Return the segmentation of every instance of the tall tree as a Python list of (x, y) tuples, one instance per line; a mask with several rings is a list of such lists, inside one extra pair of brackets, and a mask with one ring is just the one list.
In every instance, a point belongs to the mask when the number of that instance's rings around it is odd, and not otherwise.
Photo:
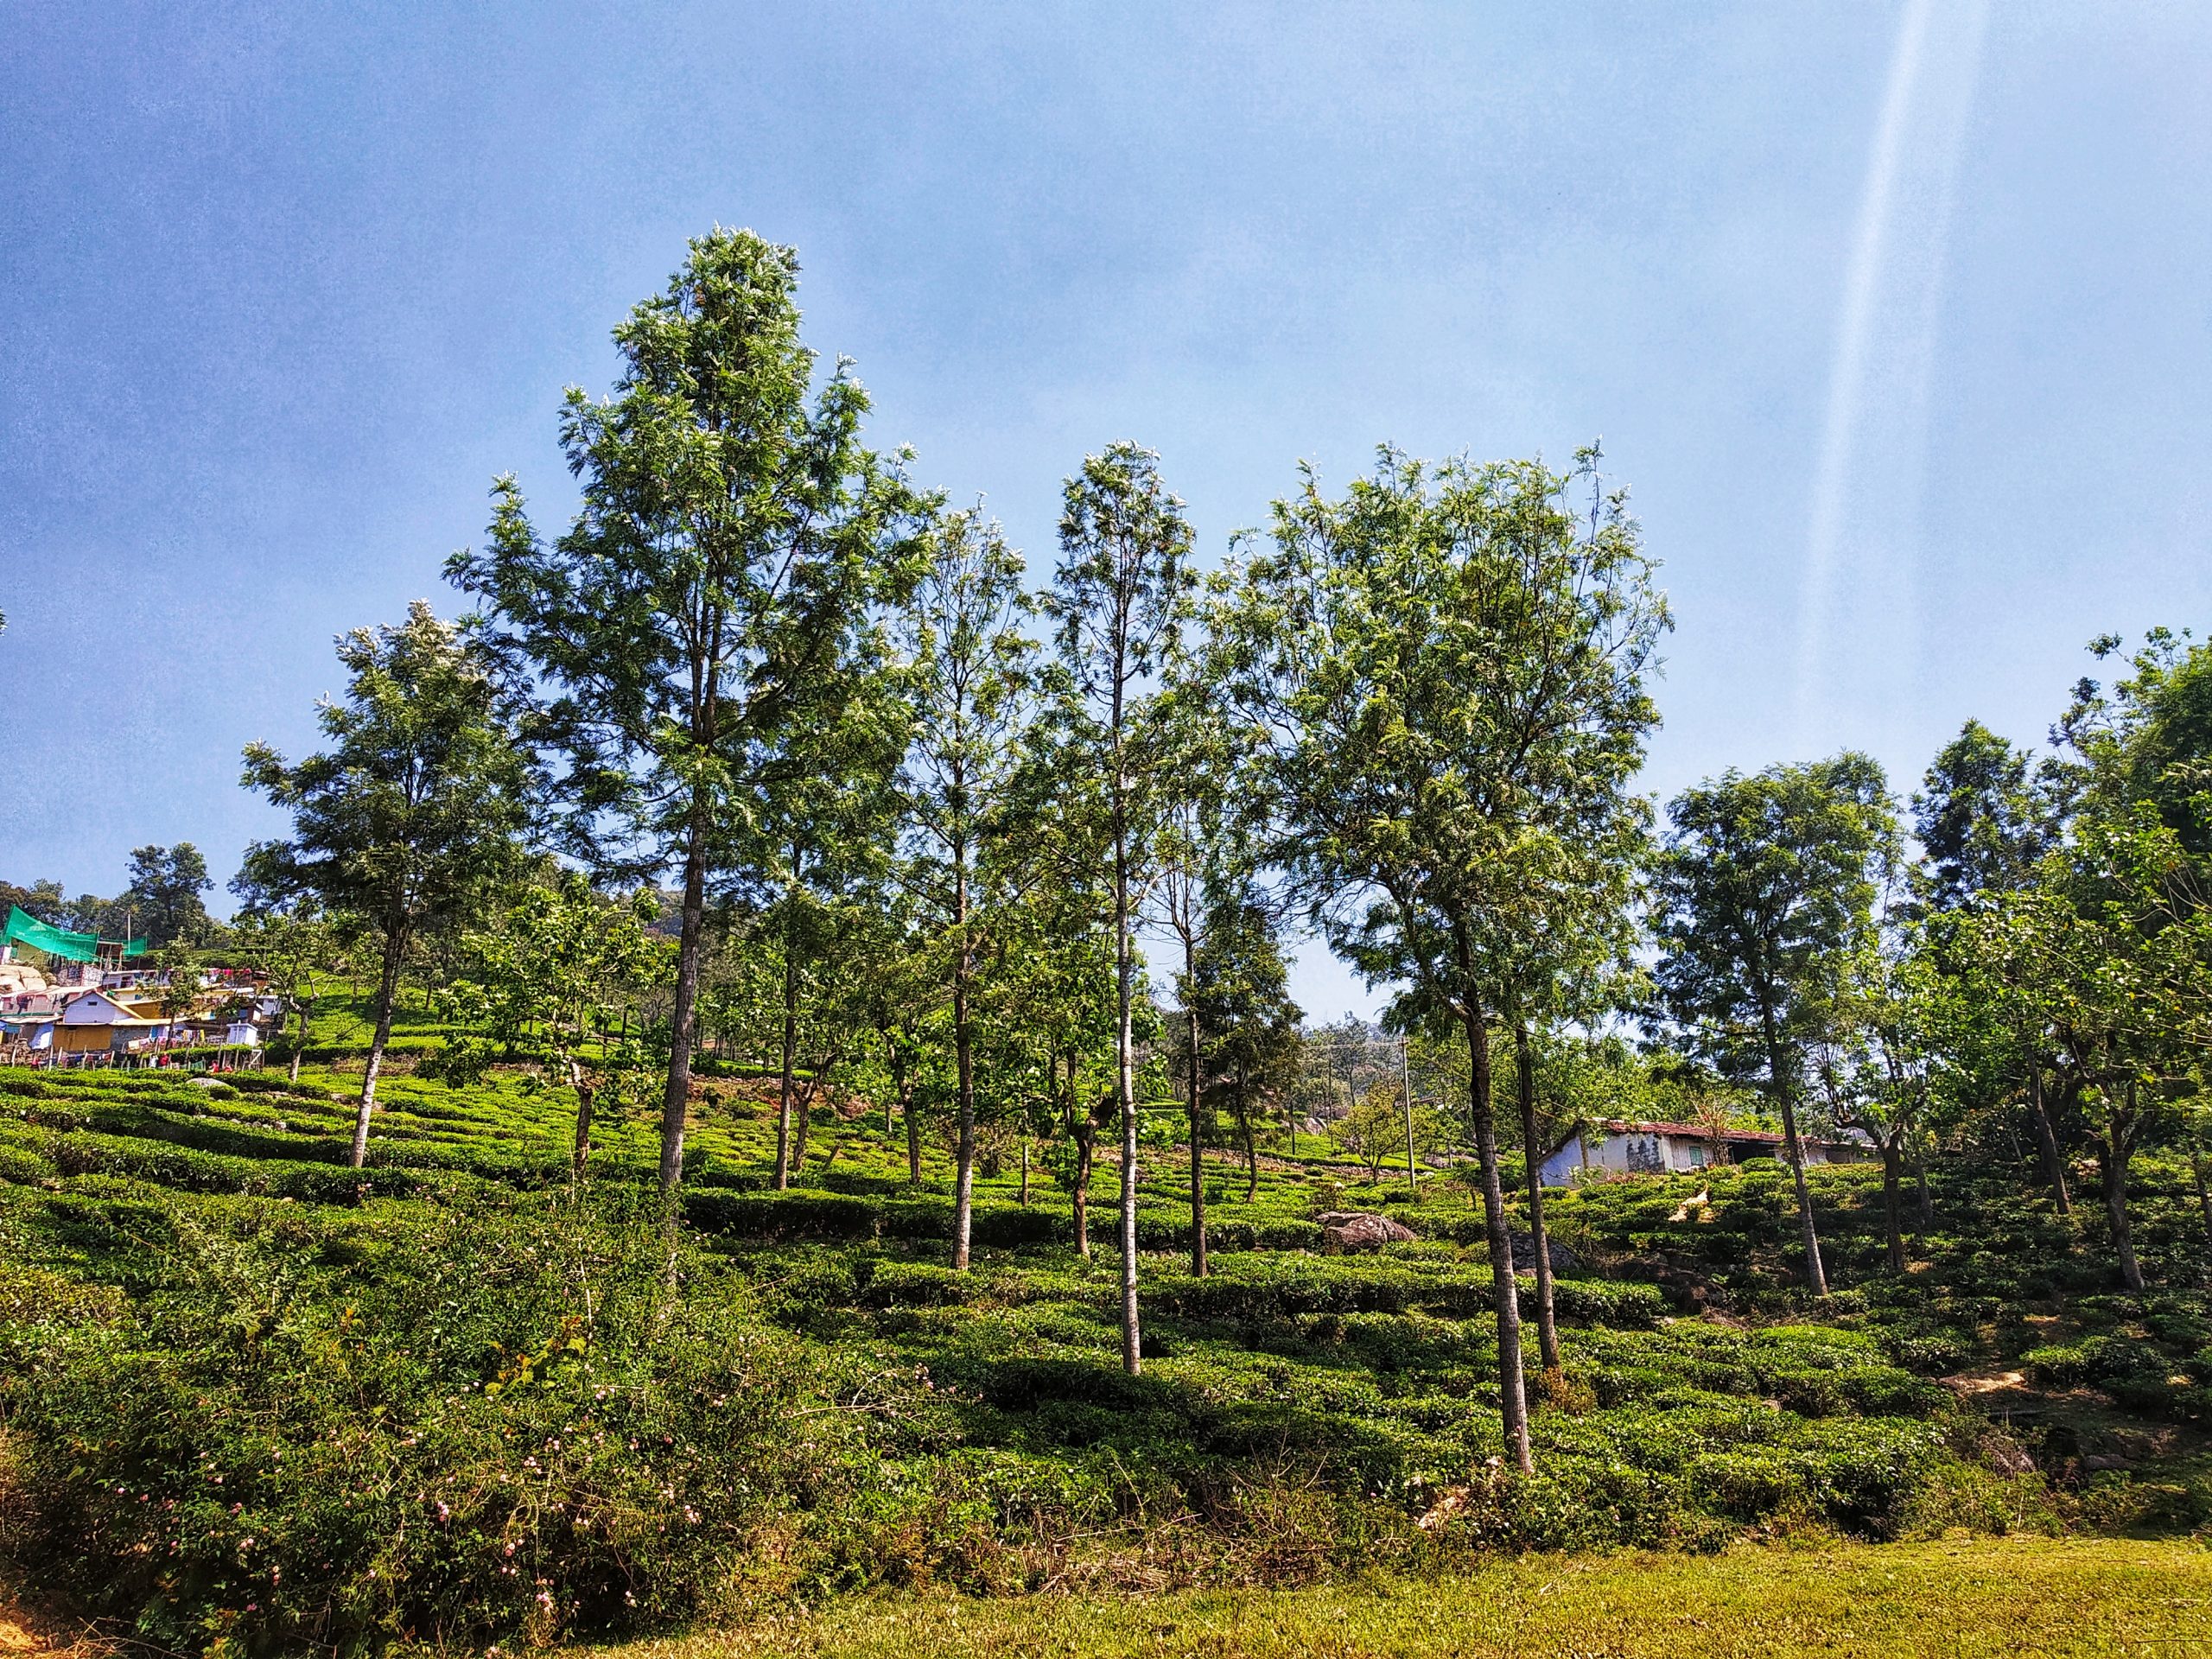
[[(2001, 905), (2035, 879), (2038, 861), (2058, 847), (2082, 772), (2051, 758), (2034, 766), (2028, 753), (1973, 720), (1933, 760), (1912, 802), (1915, 833), (1924, 854), (1928, 920), (1919, 937), (1929, 965), (1950, 981), (1936, 1001), (1954, 1042), (1972, 1033), (1978, 1072), (1999, 1096), (2018, 1090), (2061, 1215), (2072, 1212), (2062, 1140), (2048, 1091), (2048, 1033), (2023, 1028), (2004, 1045), (1988, 1042), (1987, 1015), (1991, 1007), (2021, 1005), (1968, 988), (1991, 968), (1956, 949), (1961, 917)], [(1967, 1078), (1955, 1068), (1948, 1082), (1955, 1088)]]
[(899, 632), (912, 709), (911, 736), (896, 787), (908, 852), (906, 876), (943, 961), (950, 1001), (955, 1066), (957, 1129), (953, 1268), (965, 1271), (969, 1260), (976, 1121), (975, 989), (978, 953), (990, 943), (994, 907), (982, 902), (978, 867), (990, 865), (1000, 880), (1018, 861), (1000, 855), (1032, 719), (1034, 646), (1022, 630), (1031, 608), (1022, 588), (1022, 562), (994, 523), (969, 510), (944, 514), (930, 541), (930, 563), (903, 610)]
[(1150, 702), (1144, 747), (1172, 782), (1162, 794), (1154, 842), (1157, 873), (1150, 908), (1153, 925), (1173, 940), (1182, 958), (1177, 981), (1181, 1028), (1176, 1040), (1187, 1114), (1192, 1274), (1202, 1278), (1209, 1273), (1204, 1159), (1209, 1122), (1216, 1116), (1205, 1072), (1205, 1055), (1215, 1033), (1206, 1024), (1198, 963), (1210, 938), (1210, 925), (1258, 897), (1244, 880), (1249, 860), (1244, 815), (1238, 809), (1239, 785), (1245, 768), (1235, 724), (1221, 702), (1214, 651), (1189, 649), (1182, 640), (1167, 656), (1163, 692)]
[(1893, 856), (1885, 872), (1873, 925), (1861, 932), (1840, 958), (1829, 995), (1828, 1018), (1808, 1051), (1808, 1081), (1838, 1127), (1864, 1134), (1882, 1155), (1887, 1250), (1891, 1270), (1904, 1274), (1908, 1267), (1903, 1219), (1902, 1181), (1904, 1154), (1928, 1118), (1943, 986), (1934, 952), (1927, 949), (1907, 893), (1904, 868)]
[(213, 887), (203, 856), (193, 843), (186, 841), (168, 848), (148, 844), (130, 853), (130, 885), (116, 902), (126, 907), (125, 938), (143, 937), (156, 950), (173, 944), (196, 944), (203, 943), (216, 927), (200, 895)]
[[(1027, 1097), (1033, 1131), (1044, 1140), (1049, 1165), (1071, 1197), (1072, 1240), (1080, 1255), (1090, 1257), (1089, 1201), (1101, 1137), (1118, 1127), (1116, 974), (1108, 906), (1099, 900), (1105, 884), (1098, 816), (1079, 797), (1073, 810), (1040, 813), (1021, 852), (1033, 867), (995, 942), (995, 959), (983, 987), (992, 1023), (1027, 1052)], [(1050, 745), (1028, 781), (1040, 789), (1058, 777)], [(1151, 1013), (1141, 1000), (1131, 1014), (1134, 1021)]]
[(513, 479), (499, 480), (487, 548), (454, 556), (448, 576), (488, 603), (483, 637), (512, 672), (548, 695), (539, 736), (561, 760), (573, 845), (603, 866), (640, 874), (672, 867), (681, 871), (681, 911), (661, 1135), (660, 1185), (671, 1207), (680, 1184), (705, 915), (710, 890), (761, 880), (760, 824), (777, 792), (804, 779), (820, 758), (799, 739), (842, 716), (871, 671), (880, 641), (877, 607), (912, 575), (918, 499), (896, 463), (885, 463), (860, 442), (868, 400), (843, 361), (817, 387), (817, 357), (799, 340), (796, 252), (746, 231), (719, 230), (696, 239), (664, 292), (639, 303), (613, 334), (625, 366), (608, 400), (569, 391), (560, 437), (584, 499), (570, 530), (549, 547), (534, 532)]
[[(891, 783), (909, 729), (906, 707), (895, 695), (898, 681), (887, 671), (861, 677), (836, 716), (792, 739), (791, 753), (807, 775), (787, 783), (767, 804), (759, 828), (759, 875), (751, 933), (776, 960), (781, 988), (779, 1109), (773, 1185), (782, 1191), (803, 1166), (813, 1108), (828, 1070), (849, 1056), (855, 1032), (865, 1024), (851, 970), (868, 956), (868, 930), (893, 864), (897, 802)], [(796, 1072), (803, 1057), (807, 1064), (803, 1086)]]
[(297, 1019), (297, 1031), (289, 1046), (289, 1081), (296, 1085), (315, 1007), (321, 996), (326, 976), (344, 971), (339, 941), (340, 931), (312, 899), (289, 905), (260, 893), (243, 874), (232, 886), (243, 902), (231, 935), (231, 950), (263, 976), (270, 995), (280, 1002), (284, 1014)]
[(1656, 971), (1664, 1006), (1692, 1047), (1731, 1077), (1758, 1076), (1782, 1125), (1796, 1195), (1808, 1282), (1818, 1295), (1828, 1287), (1805, 1173), (1797, 1108), (1805, 1079), (1805, 1049), (1829, 1030), (1837, 982), (1852, 953), (1869, 938), (1881, 870), (1895, 855), (1897, 832), (1884, 773), (1871, 758), (1850, 751), (1826, 761), (1773, 767), (1750, 778), (1733, 772), (1682, 793), (1669, 804), (1672, 830), (1655, 875), (1655, 903), (1662, 957)]
[(1971, 719), (1932, 761), (1911, 803), (1915, 833), (1925, 856), (1930, 902), (1939, 911), (1956, 911), (1985, 896), (2016, 889), (2031, 878), (2037, 860), (2055, 845), (2063, 817), (2066, 780), (2053, 766), (2034, 766), (2030, 754)]
[(894, 890), (863, 919), (857, 944), (860, 1017), (872, 1036), (875, 1093), (886, 1102), (886, 1133), (892, 1131), (893, 1116), (903, 1124), (910, 1184), (918, 1185), (922, 1179), (921, 1131), (925, 1106), (943, 1093), (941, 1027), (944, 1022), (933, 939), (918, 922), (910, 897)]
[[(2128, 663), (2130, 671), (2108, 686), (2085, 677), (2053, 734), (2075, 757), (2069, 772), (2088, 807), (2116, 820), (2130, 803), (2147, 804), (2195, 859), (2212, 856), (2212, 814), (2205, 810), (2204, 796), (2212, 780), (2212, 642), (2193, 642), (2188, 632), (2152, 629)], [(2089, 649), (2100, 660), (2118, 655), (2121, 645), (2116, 635), (2093, 639)]]
[(1111, 867), (1110, 906), (1116, 986), (1116, 1090), (1122, 1141), (1121, 1209), (1122, 1358), (1126, 1371), (1135, 1376), (1141, 1368), (1137, 1282), (1139, 1128), (1134, 1017), (1138, 969), (1134, 933), (1138, 908), (1154, 868), (1152, 837), (1166, 779), (1142, 743), (1144, 705), (1175, 639), (1188, 595), (1192, 537), (1183, 503), (1165, 488), (1154, 453), (1122, 442), (1092, 457), (1065, 484), (1059, 531), (1062, 556), (1045, 605), (1057, 626), (1064, 754), (1084, 774), (1098, 804)]
[(1247, 1160), (1247, 1203), (1257, 1197), (1257, 1134), (1276, 1109), (1288, 1109), (1301, 1071), (1300, 1010), (1287, 992), (1287, 968), (1281, 951), (1274, 916), (1249, 886), (1218, 885), (1208, 895), (1201, 933), (1203, 944), (1189, 969), (1192, 1039), (1204, 1039), (1205, 1049), (1191, 1075), (1201, 1091), (1205, 1116), (1192, 1113), (1194, 1150), (1205, 1129), (1224, 1113), (1234, 1126)]
[[(1513, 979), (1516, 944), (1569, 909), (1532, 898), (1597, 887), (1641, 842), (1641, 806), (1627, 791), (1657, 715), (1644, 686), (1667, 616), (1622, 496), (1606, 495), (1586, 528), (1567, 498), (1577, 480), (1534, 461), (1426, 464), (1385, 448), (1373, 474), (1332, 501), (1308, 473), (1301, 493), (1274, 506), (1272, 552), (1251, 561), (1233, 610), (1217, 626), (1236, 643), (1237, 697), (1271, 751), (1277, 830), (1274, 852), (1332, 947), (1373, 983), (1396, 982), (1400, 1024), (1456, 1026), (1469, 1052), (1469, 1102), (1494, 1271), (1505, 1440), (1519, 1466), (1531, 1468), (1514, 1263), (1499, 1172), (1492, 1087), (1491, 1024), (1527, 989)], [(1578, 473), (1594, 479), (1594, 451)]]
[(1639, 937), (1634, 911), (1640, 868), (1647, 860), (1648, 810), (1641, 799), (1621, 797), (1611, 802), (1610, 820), (1586, 823), (1579, 857), (1560, 879), (1530, 882), (1511, 928), (1481, 934), (1486, 978), (1496, 986), (1499, 1023), (1511, 1033), (1514, 1117), (1522, 1153), (1523, 1196), (1527, 1205), (1541, 1361), (1548, 1372), (1561, 1365), (1541, 1165), (1544, 1146), (1539, 1084), (1540, 1061), (1548, 1053), (1555, 1061), (1560, 1045), (1551, 1039), (1563, 1024), (1579, 1023), (1589, 1029), (1636, 1001), (1644, 982), (1630, 963)]
[(1963, 944), (1989, 971), (1984, 983), (2009, 1003), (2006, 1018), (2048, 1034), (2054, 1049), (2054, 1087), (2082, 1109), (2091, 1125), (2113, 1247), (2123, 1283), (2139, 1293), (2145, 1283), (2132, 1233), (2128, 1190), (2133, 1157), (2146, 1141), (2175, 1126), (2177, 1098), (2200, 1087), (2212, 1024), (2212, 880), (2183, 834), (2165, 822), (2157, 801), (2093, 798), (2063, 848), (2044, 857), (2034, 883), (1969, 919)]
[(292, 766), (264, 742), (246, 747), (243, 782), (293, 815), (292, 837), (254, 845), (246, 856), (248, 880), (261, 891), (287, 900), (310, 896), (327, 910), (354, 919), (377, 940), (379, 966), (372, 1029), (349, 1154), (353, 1167), (363, 1165), (380, 1067), (389, 1042), (401, 972), (410, 950), (426, 927), (464, 915), (513, 864), (526, 817), (528, 770), (499, 715), (496, 690), (480, 655), (423, 601), (415, 602), (403, 625), (359, 629), (338, 639), (337, 653), (350, 678), (345, 700), (323, 702), (317, 721), (332, 747)]

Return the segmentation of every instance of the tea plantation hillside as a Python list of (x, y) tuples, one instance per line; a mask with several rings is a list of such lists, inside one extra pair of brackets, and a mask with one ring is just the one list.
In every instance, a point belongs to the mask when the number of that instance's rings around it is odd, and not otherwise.
[[(1118, 1365), (1111, 1166), (1098, 1173), (1090, 1257), (1073, 1248), (1066, 1192), (1010, 1162), (979, 1178), (975, 1271), (949, 1271), (950, 1167), (935, 1147), (911, 1185), (904, 1130), (857, 1102), (817, 1107), (798, 1187), (767, 1191), (772, 1119), (743, 1078), (701, 1082), (681, 1232), (671, 1246), (655, 1210), (649, 1131), (611, 1126), (582, 1184), (570, 1182), (571, 1098), (507, 1071), (471, 1088), (391, 1076), (365, 1170), (345, 1167), (349, 1077), (314, 1065), (213, 1079), (165, 1072), (0, 1072), (0, 1545), (29, 1579), (162, 1648), (275, 1651), (405, 1638), (464, 1645), (637, 1632), (871, 1586), (942, 1586), (991, 1596), (1062, 1588), (1303, 1584), (1368, 1568), (1427, 1572), (1488, 1552), (1630, 1546), (1703, 1552), (1739, 1538), (2076, 1530), (2177, 1536), (2212, 1526), (2212, 1319), (2202, 1218), (2183, 1171), (2143, 1165), (2136, 1230), (2157, 1291), (2120, 1294), (2094, 1222), (2059, 1218), (2009, 1170), (1936, 1167), (1907, 1274), (1886, 1268), (1875, 1170), (1822, 1169), (1812, 1179), (1837, 1294), (1817, 1304), (1795, 1287), (1786, 1173), (1771, 1166), (1584, 1188), (1554, 1202), (1564, 1367), (1533, 1381), (1537, 1477), (1502, 1468), (1491, 1278), (1467, 1188), (1433, 1174), (1418, 1198), (1343, 1166), (1268, 1159), (1248, 1201), (1243, 1168), (1225, 1159), (1211, 1196), (1214, 1274), (1189, 1276), (1179, 1154), (1154, 1154), (1141, 1220), (1147, 1366), (1133, 1378)], [(1379, 1208), (1419, 1235), (1376, 1255), (1325, 1256), (1316, 1212)]]

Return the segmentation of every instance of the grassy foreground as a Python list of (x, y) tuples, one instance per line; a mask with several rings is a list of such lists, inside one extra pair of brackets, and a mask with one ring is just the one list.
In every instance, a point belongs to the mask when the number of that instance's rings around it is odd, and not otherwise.
[(1711, 1557), (1647, 1554), (1528, 1558), (1434, 1582), (1378, 1581), (1289, 1592), (1198, 1592), (1128, 1599), (869, 1599), (817, 1615), (729, 1631), (597, 1650), (625, 1659), (731, 1659), (756, 1655), (893, 1656), (1205, 1655), (1217, 1659), (1271, 1659), (1271, 1656), (1465, 1656), (1468, 1659), (1666, 1659), (1811, 1654), (1968, 1659), (1999, 1655), (2189, 1656), (2212, 1652), (2212, 1551), (2193, 1542), (1974, 1539), (1910, 1545), (1735, 1549)]

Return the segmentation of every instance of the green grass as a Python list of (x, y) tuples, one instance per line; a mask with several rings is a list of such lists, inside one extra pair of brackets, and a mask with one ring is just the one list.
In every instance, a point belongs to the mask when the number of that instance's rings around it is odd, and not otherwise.
[(1201, 1592), (1146, 1597), (1040, 1597), (1018, 1602), (881, 1597), (734, 1630), (610, 1649), (622, 1659), (751, 1659), (751, 1656), (819, 1655), (827, 1659), (909, 1659), (918, 1654), (1003, 1656), (1205, 1655), (1215, 1659), (1415, 1659), (1447, 1655), (1458, 1659), (1783, 1659), (1799, 1654), (1891, 1659), (1983, 1659), (1998, 1656), (2196, 1656), (2212, 1649), (2212, 1554), (2196, 1545), (1973, 1540), (1872, 1548), (1737, 1549), (1715, 1556), (1637, 1554), (1529, 1558), (1431, 1581), (1376, 1580), (1292, 1592)]

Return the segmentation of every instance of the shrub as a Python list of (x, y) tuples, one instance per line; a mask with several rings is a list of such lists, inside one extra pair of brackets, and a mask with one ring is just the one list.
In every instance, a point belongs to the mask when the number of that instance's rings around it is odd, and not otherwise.
[(2163, 1379), (2168, 1368), (2162, 1357), (2146, 1344), (2114, 1335), (2092, 1335), (2070, 1344), (2042, 1346), (2022, 1355), (2023, 1365), (2030, 1378), (2043, 1386), (2061, 1389), (2104, 1383), (2144, 1373)]
[(876, 1236), (880, 1207), (867, 1199), (799, 1192), (754, 1194), (714, 1190), (685, 1192), (683, 1206), (687, 1221), (706, 1230), (750, 1238), (862, 1239)]
[(342, 1275), (335, 1295), (308, 1293), (271, 1235), (226, 1239), (178, 1216), (189, 1247), (169, 1254), (159, 1287), (105, 1322), (13, 1322), (0, 1329), (0, 1401), (19, 1464), (20, 1491), (8, 1547), (39, 1580), (172, 1649), (219, 1643), (245, 1652), (377, 1646), (401, 1638), (461, 1645), (651, 1627), (711, 1610), (710, 1597), (745, 1571), (760, 1529), (835, 1488), (838, 1418), (815, 1420), (804, 1449), (788, 1423), (810, 1388), (804, 1370), (723, 1293), (664, 1300), (665, 1243), (649, 1219), (548, 1210), (524, 1226), (451, 1224), (430, 1237), (379, 1233), (370, 1241), (376, 1271)]

